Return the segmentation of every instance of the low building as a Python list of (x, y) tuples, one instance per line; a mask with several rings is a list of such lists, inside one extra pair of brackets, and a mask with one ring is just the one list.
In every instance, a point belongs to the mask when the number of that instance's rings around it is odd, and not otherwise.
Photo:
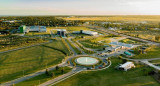
[(24, 33), (33, 32), (46, 32), (47, 31), (46, 26), (27, 26), (23, 25), (19, 27), (20, 33)]
[(8, 35), (9, 33), (9, 31), (2, 30), (1, 32), (0, 30), (0, 35)]
[(74, 31), (73, 34), (81, 34), (92, 35), (93, 36), (98, 35), (98, 32), (90, 31), (85, 30), (82, 30), (78, 31)]
[(119, 68), (118, 66), (118, 69), (126, 71), (132, 68), (135, 68), (135, 66), (133, 62), (127, 62), (123, 64), (120, 64)]
[(111, 42), (110, 44), (112, 45), (121, 46), (122, 49), (130, 49), (134, 47), (132, 44), (127, 44), (119, 42)]
[(67, 32), (66, 29), (57, 29), (57, 35), (64, 37), (65, 37)]

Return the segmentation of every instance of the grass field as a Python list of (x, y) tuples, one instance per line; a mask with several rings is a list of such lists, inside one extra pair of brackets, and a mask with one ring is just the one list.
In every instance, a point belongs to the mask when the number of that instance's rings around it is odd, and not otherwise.
[[(93, 30), (86, 27), (80, 26), (72, 26), (70, 27), (48, 27), (48, 29), (64, 29), (68, 30), (66, 31), (72, 33), (74, 31), (87, 30)], [(56, 34), (56, 30), (54, 31)]]
[[(47, 81), (55, 78), (61, 75), (62, 75), (61, 70), (62, 68), (59, 69), (60, 70), (56, 70), (50, 71), (50, 73), (53, 72), (54, 74), (54, 76), (53, 77), (49, 76), (48, 76), (45, 74), (40, 75), (25, 81), (19, 83), (14, 86), (38, 86), (38, 85), (43, 83)], [(67, 67), (64, 67), (63, 70), (64, 68), (64, 73), (63, 74), (67, 73), (67, 72), (71, 71), (71, 68)]]
[(111, 58), (112, 63), (111, 67), (105, 70), (93, 72), (82, 72), (68, 79), (61, 82), (54, 86), (98, 86), (96, 85), (101, 86), (159, 86), (159, 85), (152, 77), (147, 75), (147, 74), (151, 69), (151, 68), (139, 65), (134, 69), (132, 69), (126, 72), (118, 70), (115, 69), (115, 65), (116, 66), (121, 63), (122, 63), (122, 61), (118, 59), (113, 59)]
[(160, 53), (158, 52), (160, 52), (160, 48), (158, 47), (152, 47), (154, 48), (150, 48), (146, 53), (147, 54), (140, 54), (132, 57), (130, 58), (142, 59), (146, 59), (155, 58), (159, 58), (160, 57)]
[(67, 38), (66, 40), (75, 51), (77, 54), (82, 54), (82, 52), (75, 47)]
[(160, 60), (154, 60), (149, 62), (152, 62), (150, 63), (156, 64), (160, 64)]
[(64, 18), (62, 19), (69, 20), (76, 20), (91, 21), (128, 21), (133, 22), (133, 21), (137, 22), (146, 21), (156, 22), (160, 22), (160, 19), (159, 21), (160, 16), (156, 15), (158, 16), (153, 16), (149, 15), (151, 16), (147, 15), (138, 16), (134, 15), (130, 15), (128, 16), (101, 16), (93, 17), (89, 16), (81, 17), (76, 17)]
[(106, 43), (110, 43), (112, 41), (108, 38), (110, 37), (104, 36), (100, 36), (98, 37), (91, 37), (90, 39), (82, 40), (80, 42), (82, 45), (88, 48), (97, 49), (102, 49)]
[(7, 53), (1, 54), (0, 55), (0, 83), (14, 79), (19, 77), (24, 75), (37, 71), (41, 69), (43, 69), (50, 66), (55, 65), (61, 62), (63, 58), (64, 60), (65, 54), (69, 53), (69, 52), (65, 46), (66, 45), (63, 45), (62, 41), (58, 40), (60, 41), (54, 41), (51, 43), (39, 46), (29, 48), (20, 50)]
[(150, 40), (160, 42), (160, 40), (155, 40), (155, 36), (159, 36), (160, 35), (160, 31), (151, 30), (139, 31), (130, 31), (124, 30), (120, 30), (116, 32), (124, 33), (131, 36), (137, 36), (137, 34), (139, 38)]
[(129, 39), (125, 39), (118, 41), (124, 43), (129, 44), (139, 44), (143, 42), (141, 42)]

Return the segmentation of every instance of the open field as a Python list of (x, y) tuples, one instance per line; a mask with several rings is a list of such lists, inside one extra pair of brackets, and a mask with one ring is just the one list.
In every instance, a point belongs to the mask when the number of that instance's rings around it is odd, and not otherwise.
[(93, 17), (89, 16), (81, 17), (76, 17), (64, 18), (62, 19), (69, 20), (75, 20), (90, 21), (129, 21), (133, 22), (134, 20), (134, 22), (149, 21), (156, 22), (160, 22), (159, 17), (160, 19), (160, 16), (152, 16), (144, 15), (142, 16), (138, 15), (140, 16), (133, 15), (135, 16), (129, 15), (131, 16), (101, 16)]
[(50, 71), (50, 73), (54, 73), (54, 74), (53, 78), (52, 76), (48, 76), (45, 74), (40, 75), (25, 81), (19, 83), (14, 86), (33, 86), (41, 84), (47, 81), (55, 78), (70, 71), (71, 71), (71, 68), (67, 67), (64, 67), (63, 70), (64, 68), (64, 73), (61, 73), (62, 68), (59, 68), (61, 69), (57, 70)]
[[(93, 30), (86, 27), (80, 26), (71, 26), (69, 27), (49, 27), (46, 29), (50, 30), (48, 29), (65, 29), (69, 32), (72, 33), (74, 31), (87, 30)], [(54, 31), (56, 34), (56, 30)]]
[(88, 72), (82, 72), (72, 77), (57, 84), (55, 85), (58, 86), (64, 86), (65, 83), (65, 86), (98, 86), (96, 85), (103, 86), (134, 86), (159, 86), (158, 82), (155, 81), (152, 77), (148, 75), (148, 72), (152, 70), (151, 68), (140, 65), (136, 65), (136, 68), (134, 69), (132, 69), (126, 72), (124, 71), (116, 70), (115, 67), (119, 64), (123, 62), (119, 59), (115, 58), (111, 58), (112, 63), (111, 67), (105, 70), (100, 71)]
[(75, 47), (67, 38), (66, 40), (71, 46), (75, 51), (77, 54), (81, 54), (82, 52)]
[(112, 40), (112, 39), (116, 40), (120, 38), (118, 37), (116, 37), (112, 38), (108, 35), (105, 36), (93, 37), (91, 37), (89, 38), (85, 40), (85, 39), (80, 41), (81, 44), (88, 48), (97, 49), (101, 49), (105, 46), (103, 45), (108, 45)]
[(158, 47), (152, 47), (154, 48), (150, 48), (146, 53), (147, 54), (142, 54), (136, 55), (130, 58), (142, 59), (146, 59), (155, 58), (159, 58), (160, 56), (160, 48)]
[(118, 41), (124, 43), (129, 44), (138, 44), (142, 43), (142, 42), (130, 39), (125, 39)]
[(33, 38), (28, 37), (14, 36), (3, 36), (5, 37), (1, 37), (0, 40), (0, 51), (6, 51), (12, 49), (13, 49), (21, 47), (28, 46), (35, 44), (42, 43), (43, 42), (47, 42), (47, 40), (36, 37), (35, 38), (31, 37)]
[(125, 30), (121, 30), (117, 32), (128, 34), (126, 35), (128, 35), (132, 36), (137, 37), (137, 34), (139, 38), (150, 40), (160, 42), (160, 39), (158, 40), (155, 39), (156, 36), (160, 36), (160, 31), (152, 30), (138, 31), (129, 31)]
[(51, 43), (39, 46), (37, 46), (20, 50), (6, 53), (2, 54), (1, 53), (0, 62), (0, 83), (14, 79), (22, 76), (28, 74), (50, 66), (57, 65), (55, 64), (61, 63), (62, 59), (64, 59), (66, 54), (69, 54), (69, 52), (65, 46), (66, 45), (63, 45), (62, 41), (59, 40), (55, 41), (55, 40)]
[(160, 60), (154, 60), (149, 62), (152, 62), (150, 63), (156, 64), (160, 64)]

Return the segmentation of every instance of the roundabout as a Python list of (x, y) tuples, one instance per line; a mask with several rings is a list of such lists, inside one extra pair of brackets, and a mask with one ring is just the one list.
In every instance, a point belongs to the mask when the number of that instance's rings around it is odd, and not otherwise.
[(84, 67), (90, 67), (102, 65), (103, 61), (99, 58), (91, 56), (85, 55), (79, 55), (81, 56), (77, 56), (73, 58), (72, 57), (71, 64), (72, 62), (73, 66), (76, 66), (81, 67), (79, 66)]
[(94, 65), (98, 63), (100, 61), (98, 59), (91, 57), (78, 57), (80, 58), (76, 58), (75, 61), (77, 64), (84, 65)]

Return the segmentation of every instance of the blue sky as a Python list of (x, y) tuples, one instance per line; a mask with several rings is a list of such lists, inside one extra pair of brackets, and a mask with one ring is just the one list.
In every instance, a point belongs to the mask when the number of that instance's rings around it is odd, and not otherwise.
[(160, 0), (0, 0), (0, 15), (160, 15)]

